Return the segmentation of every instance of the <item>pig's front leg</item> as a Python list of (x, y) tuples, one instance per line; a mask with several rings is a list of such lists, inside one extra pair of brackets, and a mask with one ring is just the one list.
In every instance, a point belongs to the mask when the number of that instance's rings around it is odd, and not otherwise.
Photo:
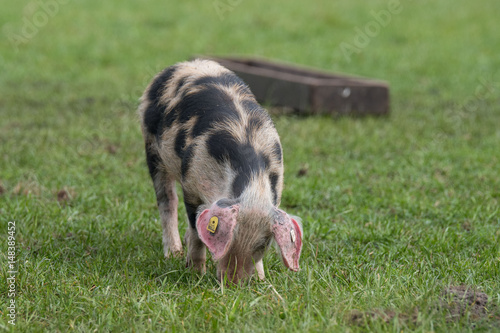
[(165, 191), (158, 196), (158, 189), (157, 192), (158, 204), (163, 232), (163, 238), (164, 254), (166, 258), (173, 256), (182, 256), (183, 251), (182, 249), (182, 245), (178, 229), (178, 199), (174, 179), (167, 179), (164, 184), (164, 185), (160, 191)]
[(177, 212), (178, 200), (175, 184), (175, 179), (171, 177), (163, 170), (159, 167), (160, 160), (157, 154), (146, 144), (146, 156), (151, 178), (153, 180), (162, 227), (163, 233), (163, 245), (165, 258), (166, 257), (182, 255), (182, 245), (178, 229), (178, 210)]
[(196, 228), (196, 213), (197, 207), (185, 202), (186, 209), (190, 225), (188, 227), (185, 236), (185, 241), (187, 244), (187, 248), (186, 267), (192, 267), (196, 270), (203, 274), (205, 273), (206, 269), (206, 249), (205, 245), (201, 240), (198, 235)]
[(264, 268), (263, 263), (263, 259), (260, 259), (259, 261), (255, 263), (255, 269), (260, 280), (264, 280), (265, 278)]
[(154, 180), (154, 184), (163, 232), (163, 242), (164, 254), (166, 258), (173, 256), (178, 256), (182, 255), (182, 245), (179, 234), (178, 227), (178, 214), (177, 210), (178, 202), (175, 185), (175, 180), (165, 180), (166, 177), (164, 177), (157, 175)]

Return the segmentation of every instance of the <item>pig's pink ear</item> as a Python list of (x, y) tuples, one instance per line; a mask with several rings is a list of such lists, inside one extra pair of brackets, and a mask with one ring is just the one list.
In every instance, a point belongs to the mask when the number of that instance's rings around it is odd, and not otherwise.
[(202, 212), (198, 218), (196, 225), (199, 237), (208, 248), (212, 254), (213, 260), (219, 260), (226, 254), (230, 247), (233, 237), (233, 232), (236, 225), (239, 206), (235, 205), (229, 207), (223, 208), (214, 205), (211, 209), (207, 209)]
[(302, 230), (300, 224), (293, 218), (292, 218), (282, 210), (277, 209), (273, 226), (272, 225), (272, 230), (275, 239), (280, 249), (284, 264), (288, 268), (293, 271), (299, 271), (299, 261), (302, 245)]

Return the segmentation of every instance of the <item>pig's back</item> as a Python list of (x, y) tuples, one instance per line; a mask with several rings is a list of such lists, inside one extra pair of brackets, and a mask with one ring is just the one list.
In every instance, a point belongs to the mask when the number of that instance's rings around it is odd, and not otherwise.
[(221, 196), (238, 198), (255, 178), (265, 178), (271, 190), (274, 204), (278, 204), (281, 194), (283, 169), (281, 147), (278, 135), (268, 114), (256, 101), (248, 86), (232, 72), (214, 62), (205, 60), (194, 60), (169, 67), (156, 76), (145, 92), (141, 99), (139, 110), (143, 133), (146, 139), (146, 146), (150, 141), (150, 149), (156, 149), (166, 171), (182, 183), (185, 193), (200, 204)]

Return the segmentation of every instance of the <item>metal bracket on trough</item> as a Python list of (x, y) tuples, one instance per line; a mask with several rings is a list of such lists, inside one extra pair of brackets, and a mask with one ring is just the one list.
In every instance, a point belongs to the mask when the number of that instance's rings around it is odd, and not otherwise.
[(286, 106), (305, 114), (365, 115), (383, 115), (389, 113), (389, 84), (384, 81), (335, 74), (257, 59), (246, 58), (202, 57), (216, 61), (233, 71), (247, 83), (259, 102), (275, 106)]

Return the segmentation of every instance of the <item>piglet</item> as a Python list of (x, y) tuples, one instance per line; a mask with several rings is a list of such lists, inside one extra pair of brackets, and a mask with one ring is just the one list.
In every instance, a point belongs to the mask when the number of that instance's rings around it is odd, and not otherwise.
[(281, 145), (278, 134), (268, 114), (258, 103), (247, 85), (231, 71), (212, 61), (198, 59), (188, 62), (182, 62), (167, 68), (158, 74), (149, 85), (142, 96), (138, 111), (145, 143), (146, 159), (155, 190), (163, 231), (164, 253), (166, 257), (181, 255), (183, 251), (178, 229), (176, 181), (181, 185), (189, 223), (185, 238), (187, 245), (186, 265), (205, 273), (206, 251), (207, 247), (217, 263), (217, 278), (237, 283), (250, 277), (256, 269), (259, 278), (264, 279), (263, 256), (274, 239), (279, 248), (284, 263), (291, 271), (298, 271), (302, 242), (302, 231), (300, 220), (279, 209), (283, 184), (283, 159)]

